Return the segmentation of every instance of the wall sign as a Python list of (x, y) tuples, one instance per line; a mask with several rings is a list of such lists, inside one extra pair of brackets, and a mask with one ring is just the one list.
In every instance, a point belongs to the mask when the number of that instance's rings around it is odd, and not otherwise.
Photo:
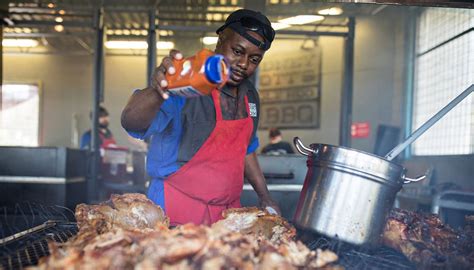
[(370, 134), (370, 123), (368, 122), (354, 122), (351, 126), (351, 137), (354, 138), (368, 138)]
[(309, 50), (294, 50), (284, 56), (281, 53), (267, 57), (260, 67), (259, 93), (261, 102), (261, 111), (259, 129), (267, 129), (273, 127), (277, 127), (282, 129), (289, 128), (319, 128), (320, 122), (321, 64), (321, 49), (317, 45)]

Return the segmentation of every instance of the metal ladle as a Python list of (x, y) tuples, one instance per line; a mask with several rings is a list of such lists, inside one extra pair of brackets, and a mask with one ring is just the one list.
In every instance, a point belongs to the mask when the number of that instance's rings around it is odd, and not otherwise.
[(421, 126), (407, 138), (403, 142), (398, 145), (385, 155), (385, 159), (390, 161), (394, 159), (398, 155), (408, 146), (416, 140), (420, 136), (435, 124), (439, 120), (472, 92), (474, 91), (474, 84), (473, 84), (465, 90), (455, 98), (437, 113)]

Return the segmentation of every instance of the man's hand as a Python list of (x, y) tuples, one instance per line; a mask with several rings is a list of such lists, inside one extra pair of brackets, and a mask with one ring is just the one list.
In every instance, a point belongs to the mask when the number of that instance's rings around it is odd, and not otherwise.
[(275, 214), (273, 213), (266, 208), (269, 207), (270, 207), (276, 211), (276, 214), (281, 215), (281, 211), (277, 203), (270, 198), (264, 198), (259, 200), (260, 207), (264, 208), (272, 214)]
[(171, 50), (168, 57), (164, 57), (160, 65), (155, 69), (150, 83), (152, 88), (156, 90), (161, 97), (165, 100), (168, 99), (169, 95), (167, 92), (168, 83), (165, 76), (166, 73), (173, 74), (177, 71), (173, 65), (173, 59), (180, 60), (183, 58), (183, 54), (177, 50)]
[(247, 155), (245, 159), (245, 176), (248, 181), (252, 186), (256, 193), (259, 198), (260, 206), (264, 208), (267, 207), (272, 207), (280, 216), (281, 212), (277, 204), (277, 203), (272, 200), (269, 192), (267, 188), (265, 179), (258, 163), (257, 157), (255, 153)]

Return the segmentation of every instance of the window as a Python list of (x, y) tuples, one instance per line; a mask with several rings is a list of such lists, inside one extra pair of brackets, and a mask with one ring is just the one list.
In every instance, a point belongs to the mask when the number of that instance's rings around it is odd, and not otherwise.
[(1, 89), (0, 94), (0, 145), (5, 146), (39, 146), (39, 88), (37, 85), (17, 84), (4, 84)]
[[(474, 10), (469, 10), (441, 8), (428, 8), (423, 11), (418, 18), (417, 27), (416, 54), (416, 70), (414, 87), (413, 120), (413, 131), (418, 128), (450, 101), (472, 84), (474, 83)], [(471, 94), (417, 140), (413, 145), (413, 154), (418, 155), (454, 155), (474, 153), (474, 99)]]

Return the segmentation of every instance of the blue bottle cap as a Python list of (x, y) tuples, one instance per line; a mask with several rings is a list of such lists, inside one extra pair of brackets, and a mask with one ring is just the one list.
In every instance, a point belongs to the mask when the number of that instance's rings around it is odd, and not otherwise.
[[(212, 56), (211, 56), (206, 60), (205, 65), (204, 72), (206, 76), (207, 79), (212, 83), (213, 83), (217, 84), (222, 83), (225, 78), (222, 77), (223, 69), (222, 61), (226, 61), (223, 55), (217, 54)], [(229, 72), (225, 72), (225, 74), (229, 74)], [(227, 67), (227, 64), (223, 66)]]

